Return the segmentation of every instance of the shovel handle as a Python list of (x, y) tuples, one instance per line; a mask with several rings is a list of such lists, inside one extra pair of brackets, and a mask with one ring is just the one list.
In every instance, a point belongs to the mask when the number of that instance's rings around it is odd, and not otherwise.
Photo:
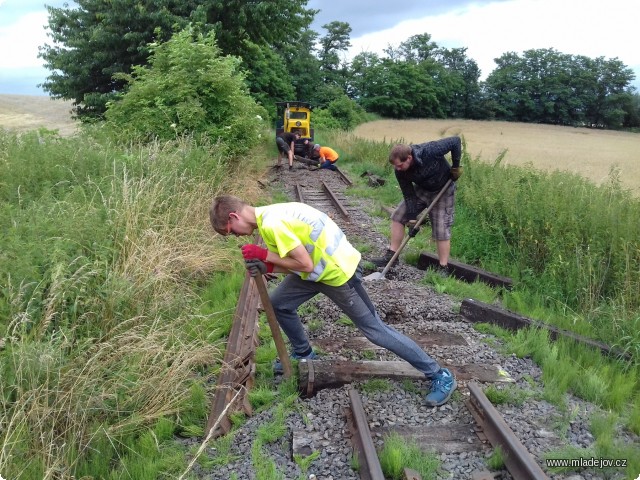
[[(445, 184), (437, 195), (431, 203), (420, 215), (417, 219), (415, 224), (413, 228), (419, 227), (425, 220), (429, 213), (439, 200), (444, 193), (449, 187), (453, 180), (449, 179)], [(406, 234), (400, 246), (394, 254), (381, 273), (381, 278), (384, 278), (387, 272), (398, 257), (410, 239), (411, 237), (407, 234)]]

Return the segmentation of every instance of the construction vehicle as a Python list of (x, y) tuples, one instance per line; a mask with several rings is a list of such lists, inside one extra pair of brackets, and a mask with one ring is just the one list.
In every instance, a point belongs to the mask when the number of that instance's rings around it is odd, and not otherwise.
[(300, 137), (295, 143), (295, 149), (294, 154), (303, 157), (309, 157), (313, 150), (314, 140), (314, 130), (311, 126), (311, 106), (308, 102), (292, 101), (286, 102), (276, 102), (276, 113), (277, 117), (276, 124), (276, 136), (284, 132), (300, 133)]

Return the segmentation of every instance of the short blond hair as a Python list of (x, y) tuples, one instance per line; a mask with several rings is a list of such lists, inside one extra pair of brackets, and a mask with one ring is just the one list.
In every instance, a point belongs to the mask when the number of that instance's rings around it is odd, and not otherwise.
[(227, 227), (230, 213), (239, 212), (243, 210), (248, 204), (239, 198), (231, 195), (223, 195), (217, 197), (213, 200), (209, 210), (209, 216), (211, 225), (216, 232), (222, 235), (227, 235)]

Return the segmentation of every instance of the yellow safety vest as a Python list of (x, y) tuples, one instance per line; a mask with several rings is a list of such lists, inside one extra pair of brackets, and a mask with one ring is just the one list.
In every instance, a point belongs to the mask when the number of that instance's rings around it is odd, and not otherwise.
[(258, 229), (268, 249), (276, 253), (282, 258), (299, 245), (303, 245), (313, 261), (314, 268), (312, 272), (294, 272), (305, 280), (324, 283), (333, 286), (341, 286), (353, 276), (361, 258), (360, 252), (353, 247), (347, 239), (344, 233), (335, 222), (324, 213), (306, 204), (291, 202), (258, 207), (255, 210)]

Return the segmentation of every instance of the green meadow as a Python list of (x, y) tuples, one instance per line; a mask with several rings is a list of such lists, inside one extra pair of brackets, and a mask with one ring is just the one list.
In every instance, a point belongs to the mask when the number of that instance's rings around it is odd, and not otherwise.
[[(244, 272), (237, 247), (243, 240), (219, 238), (207, 224), (210, 199), (224, 191), (260, 204), (271, 200), (257, 182), (275, 159), (274, 133), (265, 126), (260, 144), (245, 152), (181, 136), (169, 141), (121, 142), (117, 135), (97, 126), (69, 138), (45, 129), (21, 134), (0, 132), (0, 437), (0, 473), (6, 478), (93, 478), (122, 479), (191, 478), (187, 460), (196, 453), (175, 439), (202, 436), (212, 392), (211, 381), (218, 372)], [(607, 422), (594, 418), (598, 454), (617, 452), (639, 458), (637, 445), (620, 446), (604, 423), (640, 434), (640, 202), (620, 186), (615, 174), (601, 186), (576, 175), (505, 165), (500, 155), (491, 163), (466, 155), (459, 185), (452, 257), (514, 279), (514, 290), (505, 291), (428, 276), (424, 280), (443, 293), (498, 303), (522, 314), (616, 346), (632, 359), (607, 358), (569, 342), (551, 342), (543, 332), (523, 332), (512, 335), (489, 326), (483, 327), (503, 340), (507, 351), (535, 359), (544, 369), (544, 396), (562, 407), (569, 392), (598, 405), (608, 414)], [(342, 152), (341, 167), (356, 182), (348, 194), (373, 198), (372, 212), (397, 203), (400, 195), (387, 162), (388, 142), (361, 139), (348, 132), (323, 131), (318, 138)], [(291, 391), (279, 392), (259, 367), (260, 406), (290, 398)], [(421, 249), (434, 250), (424, 233), (406, 248), (405, 259), (411, 262)], [(390, 180), (381, 190), (368, 188), (359, 175), (367, 170)], [(267, 367), (276, 351), (266, 341), (268, 352), (257, 356)], [(627, 479), (640, 474), (637, 460), (629, 466)], [(257, 444), (253, 457), (258, 464), (265, 461)], [(352, 240), (367, 249), (366, 238)]]

